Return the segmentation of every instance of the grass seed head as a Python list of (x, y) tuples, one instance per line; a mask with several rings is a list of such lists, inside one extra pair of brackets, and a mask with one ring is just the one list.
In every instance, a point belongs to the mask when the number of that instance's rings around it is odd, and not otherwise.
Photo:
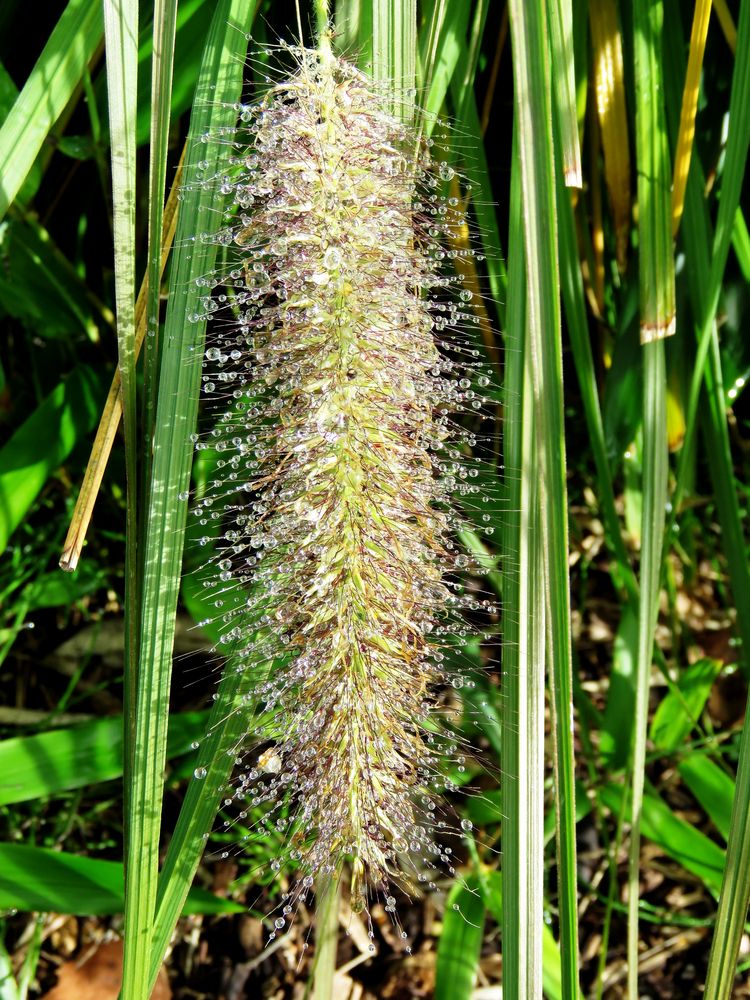
[[(246, 754), (231, 798), (285, 838), (275, 869), (290, 858), (301, 871), (299, 886), (303, 892), (319, 873), (339, 873), (346, 859), (352, 863), (352, 903), (361, 910), (374, 889), (392, 909), (391, 883), (408, 887), (438, 862), (450, 868), (452, 851), (440, 841), (435, 788), (445, 786), (440, 757), (457, 749), (435, 720), (435, 704), (445, 683), (444, 648), (467, 630), (461, 608), (487, 610), (479, 598), (463, 596), (454, 575), (468, 564), (450, 534), (460, 520), (455, 495), (477, 501), (479, 492), (465, 445), (478, 431), (456, 432), (455, 416), (466, 411), (477, 426), (483, 401), (471, 369), (474, 353), (458, 328), (477, 321), (444, 272), (448, 237), (465, 222), (458, 199), (441, 197), (440, 188), (454, 171), (431, 163), (428, 145), (388, 112), (370, 80), (329, 53), (294, 49), (297, 69), (255, 105), (239, 108), (241, 123), (221, 190), (233, 200), (231, 221), (218, 237), (236, 263), (228, 276), (208, 281), (205, 310), (213, 319), (202, 384), (218, 415), (208, 443), (218, 454), (215, 480), (196, 509), (200, 523), (220, 523), (220, 548), (204, 569), (204, 583), (222, 621), (222, 648), (231, 650), (232, 664), (250, 676), (248, 730), (256, 748)], [(217, 284), (228, 290), (231, 322), (223, 310)]]

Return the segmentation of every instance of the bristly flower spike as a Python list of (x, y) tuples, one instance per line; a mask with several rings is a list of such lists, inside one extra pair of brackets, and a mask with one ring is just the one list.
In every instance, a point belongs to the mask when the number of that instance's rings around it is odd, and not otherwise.
[[(460, 518), (454, 497), (479, 495), (464, 440), (457, 439), (453, 417), (466, 412), (478, 426), (482, 402), (468, 340), (457, 328), (476, 322), (444, 271), (446, 235), (465, 221), (455, 199), (443, 199), (438, 191), (453, 169), (430, 162), (428, 144), (389, 112), (372, 82), (322, 44), (318, 50), (290, 49), (298, 68), (255, 105), (240, 108), (241, 127), (222, 189), (234, 197), (234, 220), (218, 237), (239, 260), (229, 275), (206, 283), (226, 286), (233, 312), (229, 323), (216, 292), (205, 296), (206, 313), (214, 313), (203, 381), (219, 415), (209, 443), (220, 453), (216, 484), (198, 505), (197, 517), (221, 522), (221, 550), (204, 569), (205, 583), (222, 617), (222, 645), (237, 669), (251, 672), (253, 710), (247, 725), (254, 747), (246, 752), (232, 798), (285, 838), (285, 852), (272, 867), (291, 861), (300, 873), (297, 894), (312, 886), (318, 874), (340, 873), (346, 861), (352, 865), (352, 908), (362, 910), (373, 891), (393, 910), (392, 884), (408, 888), (438, 865), (451, 868), (451, 849), (443, 844), (435, 790), (446, 788), (440, 758), (455, 755), (457, 744), (438, 723), (434, 709), (446, 686), (444, 647), (466, 631), (462, 608), (487, 612), (487, 602), (463, 595), (454, 577), (468, 563), (450, 537)], [(227, 593), (235, 594), (234, 610), (224, 611)]]

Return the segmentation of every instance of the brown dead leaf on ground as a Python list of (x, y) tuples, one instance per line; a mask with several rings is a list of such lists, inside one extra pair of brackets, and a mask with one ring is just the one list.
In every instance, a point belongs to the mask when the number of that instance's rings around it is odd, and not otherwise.
[[(117, 1000), (119, 993), (122, 977), (123, 945), (119, 939), (101, 944), (94, 953), (81, 964), (76, 961), (65, 962), (59, 967), (57, 984), (52, 990), (45, 994), (42, 1000)], [(150, 1000), (171, 1000), (172, 993), (166, 972), (162, 967)]]

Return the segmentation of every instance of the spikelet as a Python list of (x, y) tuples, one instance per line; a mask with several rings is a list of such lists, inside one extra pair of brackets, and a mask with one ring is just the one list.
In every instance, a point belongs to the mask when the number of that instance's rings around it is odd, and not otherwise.
[(468, 564), (450, 535), (460, 521), (454, 497), (479, 493), (465, 451), (450, 433), (454, 415), (467, 411), (478, 425), (486, 374), (466, 376), (475, 355), (453, 329), (477, 321), (451, 286), (456, 280), (445, 266), (447, 234), (464, 223), (457, 199), (442, 199), (438, 188), (454, 171), (430, 163), (428, 144), (386, 110), (372, 82), (328, 51), (293, 50), (298, 69), (256, 105), (239, 107), (240, 125), (222, 190), (233, 198), (232, 220), (218, 237), (237, 264), (227, 277), (206, 279), (206, 285), (229, 287), (233, 315), (220, 312), (225, 295), (206, 294), (205, 309), (214, 314), (202, 386), (219, 415), (207, 445), (221, 453), (216, 480), (195, 511), (201, 523), (221, 521), (221, 549), (204, 569), (204, 582), (222, 618), (222, 651), (230, 650), (234, 668), (252, 672), (247, 751), (232, 796), (245, 815), (258, 809), (286, 839), (285, 853), (271, 865), (276, 870), (291, 858), (303, 893), (320, 873), (339, 873), (347, 860), (352, 866), (352, 905), (357, 911), (375, 891), (392, 911), (391, 885), (409, 886), (440, 862), (450, 870), (451, 849), (440, 842), (434, 790), (447, 787), (440, 756), (456, 754), (457, 745), (435, 722), (435, 703), (446, 683), (442, 665), (445, 644), (466, 631), (461, 608), (487, 611), (489, 602), (463, 596), (453, 574)]

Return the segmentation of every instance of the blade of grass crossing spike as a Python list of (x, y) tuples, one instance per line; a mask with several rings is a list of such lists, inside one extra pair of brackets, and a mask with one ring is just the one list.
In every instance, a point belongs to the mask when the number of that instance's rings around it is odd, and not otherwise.
[[(249, 29), (257, 4), (248, 5), (244, 0), (222, 0), (215, 10), (201, 65), (191, 119), (185, 175), (189, 185), (181, 202), (172, 268), (156, 409), (152, 473), (148, 503), (143, 585), (141, 657), (151, 668), (139, 687), (139, 716), (144, 727), (139, 732), (139, 750), (144, 758), (143, 772), (135, 777), (153, 801), (161, 792), (165, 748), (163, 724), (168, 703), (175, 615), (180, 582), (187, 506), (180, 496), (188, 492), (193, 448), (190, 436), (196, 425), (205, 322), (187, 319), (201, 312), (199, 302), (202, 292), (195, 282), (214, 266), (216, 247), (206, 243), (200, 255), (194, 254), (192, 236), (213, 229), (214, 192), (201, 186), (199, 162), (205, 161), (204, 176), (213, 176), (219, 168), (222, 146), (201, 139), (222, 127), (235, 125), (234, 105), (241, 96), (243, 66)], [(139, 843), (142, 869), (158, 849), (158, 821), (152, 816), (141, 819), (145, 836)], [(156, 974), (153, 969), (153, 953), (157, 945), (153, 925), (149, 924), (140, 996), (147, 996)], [(182, 886), (172, 887), (161, 878), (159, 885), (160, 912), (166, 890), (181, 892)], [(155, 966), (157, 970), (175, 923), (160, 935), (164, 943)], [(200, 858), (203, 840), (193, 847)]]
[(15, 199), (50, 131), (70, 100), (101, 40), (103, 31), (102, 4), (93, 0), (70, 0), (62, 14), (10, 112), (0, 128), (0, 220), (5, 214), (9, 206)]
[(544, 771), (543, 767), (545, 628), (546, 607), (540, 585), (544, 569), (542, 563), (534, 396), (531, 381), (531, 359), (526, 334), (527, 301), (525, 257), (521, 205), (521, 170), (516, 130), (512, 162), (509, 245), (514, 248), (509, 267), (506, 345), (504, 462), (506, 471), (507, 519), (503, 532), (504, 606), (506, 626), (503, 651), (502, 746), (502, 879), (503, 889), (502, 934), (504, 995), (511, 1000), (541, 996), (542, 957), (544, 841), (543, 834)]
[(145, 518), (146, 524), (143, 564), (140, 661), (149, 665), (139, 678), (129, 848), (131, 854), (125, 898), (133, 900), (130, 922), (127, 917), (123, 986), (124, 1000), (147, 996), (151, 936), (156, 899), (160, 817), (173, 640), (187, 509), (180, 497), (188, 492), (193, 447), (190, 437), (196, 423), (205, 323), (187, 318), (200, 313), (196, 279), (212, 268), (217, 249), (209, 243), (199, 256), (190, 237), (212, 228), (214, 194), (201, 186), (197, 161), (218, 157), (220, 147), (200, 140), (222, 125), (234, 125), (233, 105), (240, 97), (246, 38), (242, 29), (248, 13), (242, 0), (224, 0), (216, 8), (204, 55), (191, 124), (187, 181), (193, 185), (182, 204), (177, 236), (178, 247), (171, 273), (169, 303), (159, 381), (151, 474)]
[[(138, 940), (144, 940), (151, 917), (147, 895), (128, 893), (128, 886), (134, 865), (128, 847), (132, 837), (138, 843), (136, 812), (150, 813), (152, 802), (140, 802), (134, 810), (134, 770), (137, 766), (135, 734), (139, 661), (138, 656), (139, 591), (137, 534), (138, 530), (136, 379), (135, 313), (136, 131), (138, 49), (138, 4), (133, 0), (104, 0), (104, 24), (106, 55), (106, 71), (111, 158), (116, 316), (118, 362), (122, 399), (126, 478), (125, 630), (124, 712), (124, 782), (126, 901), (126, 951), (132, 955)], [(151, 875), (154, 889), (157, 867)], [(130, 972), (136, 968), (136, 962), (130, 962)]]
[(631, 826), (628, 873), (628, 994), (631, 1000), (638, 1000), (638, 925), (640, 834), (643, 800), (649, 685), (653, 653), (653, 637), (657, 619), (667, 491), (668, 455), (666, 407), (666, 376), (663, 338), (674, 331), (674, 263), (671, 234), (669, 156), (662, 88), (661, 45), (663, 10), (661, 2), (634, 0), (633, 13), (636, 96), (636, 150), (638, 171), (640, 320), (644, 384), (643, 405), (643, 457), (640, 586), (634, 730), (631, 769)]
[(168, 145), (177, 12), (177, 0), (156, 0), (154, 7), (151, 94), (151, 108), (149, 176), (148, 259), (148, 285), (146, 311), (147, 329), (144, 354), (144, 405), (143, 436), (149, 442), (153, 434), (154, 402), (156, 369), (158, 355), (157, 340), (158, 335), (162, 253), (161, 248)]
[(224, 671), (204, 737), (201, 741), (197, 765), (171, 838), (159, 880), (157, 910), (151, 949), (149, 986), (154, 985), (172, 934), (196, 872), (218, 809), (221, 790), (229, 779), (233, 768), (237, 749), (246, 733), (246, 711), (245, 696), (251, 689), (252, 679), (249, 671), (238, 671), (230, 667)]
[(393, 88), (390, 104), (394, 112), (409, 122), (413, 116), (416, 78), (417, 0), (373, 0), (373, 76), (376, 82)]
[(672, 229), (673, 237), (677, 233), (684, 206), (684, 200), (695, 131), (695, 122), (700, 85), (700, 80), (711, 9), (711, 0), (696, 0), (690, 43), (689, 55), (681, 108), (679, 131), (675, 155), (674, 176), (672, 191)]
[(565, 185), (579, 189), (582, 185), (582, 170), (577, 115), (576, 87), (573, 48), (573, 18), (571, 0), (547, 0), (547, 5), (556, 94), (559, 108), (559, 122), (562, 150), (562, 157)]
[(625, 270), (631, 219), (631, 175), (623, 60), (622, 39), (618, 19), (616, 0), (599, 0), (589, 5), (589, 12), (594, 70), (594, 83), (604, 158), (604, 173), (614, 224), (617, 262), (621, 271)]
[(553, 721), (555, 800), (557, 814), (560, 930), (564, 996), (578, 995), (578, 963), (574, 769), (572, 727), (572, 666), (568, 566), (567, 505), (562, 383), (562, 362), (557, 245), (551, 86), (544, 0), (509, 0), (513, 55), (517, 125), (519, 135), (528, 307), (527, 326), (532, 365), (540, 489), (545, 595), (548, 634), (547, 645)]

